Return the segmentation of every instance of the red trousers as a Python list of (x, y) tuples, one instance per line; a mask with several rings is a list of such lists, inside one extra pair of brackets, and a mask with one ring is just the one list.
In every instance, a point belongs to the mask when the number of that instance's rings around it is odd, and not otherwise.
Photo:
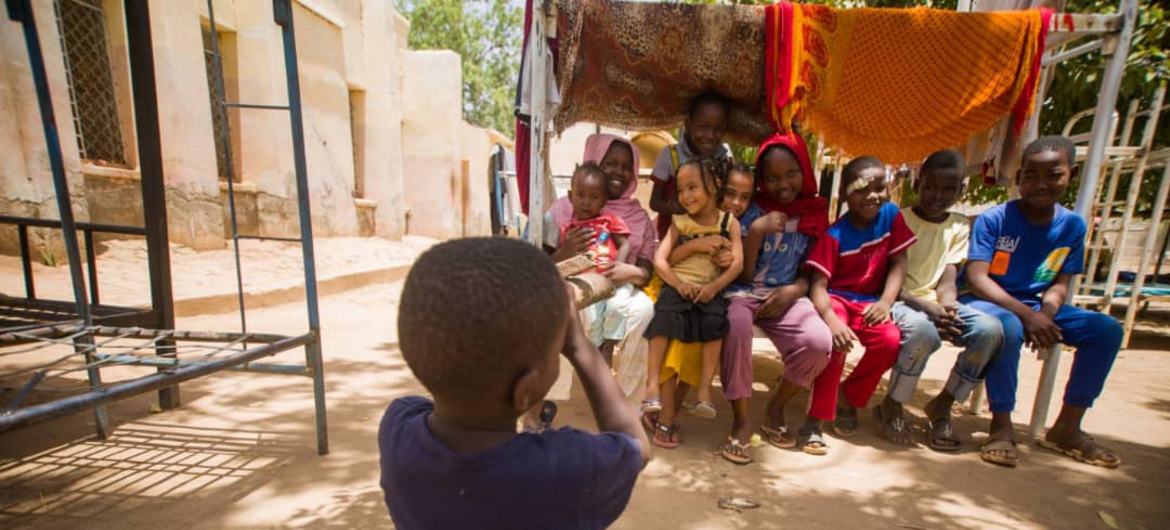
[(892, 321), (869, 327), (863, 322), (862, 315), (869, 302), (854, 302), (834, 294), (829, 294), (834, 312), (857, 336), (864, 353), (857, 365), (845, 380), (841, 382), (841, 376), (844, 369), (846, 353), (833, 351), (827, 366), (813, 382), (810, 399), (809, 416), (822, 420), (834, 420), (839, 390), (841, 390), (849, 404), (858, 408), (864, 408), (875, 391), (882, 377), (896, 362), (900, 346), (900, 337), (898, 327)]

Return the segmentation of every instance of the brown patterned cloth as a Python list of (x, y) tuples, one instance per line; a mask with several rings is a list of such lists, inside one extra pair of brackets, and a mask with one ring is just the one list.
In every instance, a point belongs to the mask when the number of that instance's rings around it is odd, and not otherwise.
[(764, 86), (764, 29), (762, 8), (749, 6), (617, 2), (606, 0), (558, 0), (559, 80), (562, 103), (553, 120), (557, 133), (576, 122), (585, 121), (634, 130), (668, 129), (681, 123), (692, 99), (706, 90), (715, 90), (731, 100), (733, 108), (727, 135), (731, 138), (744, 143), (757, 143), (774, 132), (767, 109)]

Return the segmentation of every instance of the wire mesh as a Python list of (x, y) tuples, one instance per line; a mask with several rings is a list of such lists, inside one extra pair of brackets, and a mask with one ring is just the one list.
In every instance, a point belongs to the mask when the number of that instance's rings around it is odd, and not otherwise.
[(123, 139), (114, 87), (104, 14), (99, 0), (56, 0), (54, 3), (64, 56), (71, 107), (78, 145), (82, 159), (112, 163), (121, 165), (126, 163)]

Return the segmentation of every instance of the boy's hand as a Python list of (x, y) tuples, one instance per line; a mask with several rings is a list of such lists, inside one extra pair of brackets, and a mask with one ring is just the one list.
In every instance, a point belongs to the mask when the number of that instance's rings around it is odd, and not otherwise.
[(1046, 348), (1061, 342), (1062, 338), (1062, 330), (1049, 315), (1040, 311), (1033, 311), (1021, 320), (1025, 329), (1026, 342), (1037, 348)]
[(716, 254), (723, 249), (729, 249), (731, 245), (728, 239), (720, 235), (708, 235), (710, 236), (705, 236), (698, 240), (699, 244), (698, 251), (702, 253)]
[(725, 247), (718, 250), (712, 256), (712, 262), (718, 267), (722, 269), (727, 269), (733, 264), (733, 256), (730, 248)]
[(616, 284), (622, 284), (634, 282), (644, 279), (644, 271), (640, 268), (634, 265), (626, 263), (615, 263), (608, 264), (608, 268), (603, 271), (604, 276), (612, 282)]
[(832, 318), (828, 325), (832, 335), (833, 351), (844, 353), (849, 353), (852, 348), (853, 342), (858, 340), (856, 334), (842, 322), (837, 318)]
[(756, 313), (756, 318), (770, 318), (781, 314), (787, 311), (796, 300), (789, 296), (785, 296), (783, 288), (775, 288), (767, 297)]
[(593, 230), (587, 227), (581, 226), (571, 229), (566, 232), (564, 242), (562, 246), (572, 251), (573, 255), (583, 254), (589, 249), (593, 236)]
[(783, 232), (788, 219), (786, 215), (781, 212), (775, 211), (767, 214), (759, 218), (752, 223), (750, 230), (762, 234), (770, 234)]
[(707, 283), (699, 288), (695, 296), (695, 301), (699, 303), (707, 303), (720, 293), (721, 289), (717, 288), (717, 286), (712, 283)]
[(945, 305), (934, 303), (926, 302), (922, 309), (935, 325), (939, 332), (941, 338), (945, 340), (954, 340), (963, 334), (960, 328), (960, 322), (957, 316), (958, 307), (957, 303), (952, 303)]
[(863, 313), (863, 320), (867, 326), (872, 326), (887, 322), (890, 320), (890, 305), (883, 301), (879, 300), (867, 306)]
[(580, 322), (579, 313), (574, 304), (574, 287), (568, 282), (564, 282), (565, 287), (568, 295), (568, 312), (565, 325), (566, 331), (564, 342), (561, 352), (567, 359), (573, 359), (581, 350), (580, 346), (583, 342), (588, 343), (588, 338), (585, 336), (583, 328)]
[(682, 297), (688, 300), (695, 300), (699, 292), (699, 287), (693, 284), (683, 282), (677, 290)]

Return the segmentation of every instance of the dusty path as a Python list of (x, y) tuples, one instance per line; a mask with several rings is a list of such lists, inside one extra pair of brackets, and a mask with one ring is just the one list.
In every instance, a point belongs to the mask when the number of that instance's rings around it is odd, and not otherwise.
[[(185, 404), (180, 410), (150, 415), (150, 396), (120, 403), (113, 411), (120, 425), (111, 441), (87, 441), (89, 416), (82, 414), (0, 437), (0, 528), (391, 528), (378, 487), (377, 421), (392, 398), (419, 390), (398, 353), (394, 320), (400, 283), (373, 286), (322, 299), (332, 454), (319, 458), (314, 451), (310, 384), (308, 379), (228, 373), (183, 385)], [(1143, 333), (1119, 360), (1106, 392), (1088, 421), (1088, 428), (1127, 460), (1121, 469), (1113, 471), (1088, 467), (1025, 445), (1022, 466), (1012, 471), (980, 463), (970, 438), (982, 435), (983, 419), (961, 416), (956, 425), (966, 445), (961, 455), (938, 455), (924, 448), (896, 451), (876, 438), (870, 422), (849, 442), (830, 438), (832, 455), (821, 458), (764, 447), (755, 450), (756, 465), (736, 468), (710, 452), (724, 435), (729, 411), (724, 404), (715, 423), (683, 417), (683, 448), (659, 452), (640, 479), (629, 507), (614, 528), (629, 529), (781, 528), (799, 525), (814, 528), (1106, 528), (1099, 512), (1115, 519), (1120, 528), (1165, 529), (1170, 511), (1170, 354), (1167, 337)], [(252, 329), (292, 333), (304, 328), (303, 307), (291, 304), (250, 312)], [(1027, 421), (1039, 366), (1030, 356), (1022, 363), (1020, 421)], [(592, 425), (578, 384), (572, 401), (562, 406), (559, 422)], [(955, 351), (945, 350), (929, 366), (922, 390), (937, 391)], [(231, 314), (183, 319), (184, 328), (232, 330), (236, 320)], [(732, 494), (761, 501), (762, 508), (738, 513), (716, 509), (716, 498)], [(771, 381), (780, 365), (759, 357), (757, 380)], [(789, 409), (790, 417), (800, 416), (802, 398)]]

